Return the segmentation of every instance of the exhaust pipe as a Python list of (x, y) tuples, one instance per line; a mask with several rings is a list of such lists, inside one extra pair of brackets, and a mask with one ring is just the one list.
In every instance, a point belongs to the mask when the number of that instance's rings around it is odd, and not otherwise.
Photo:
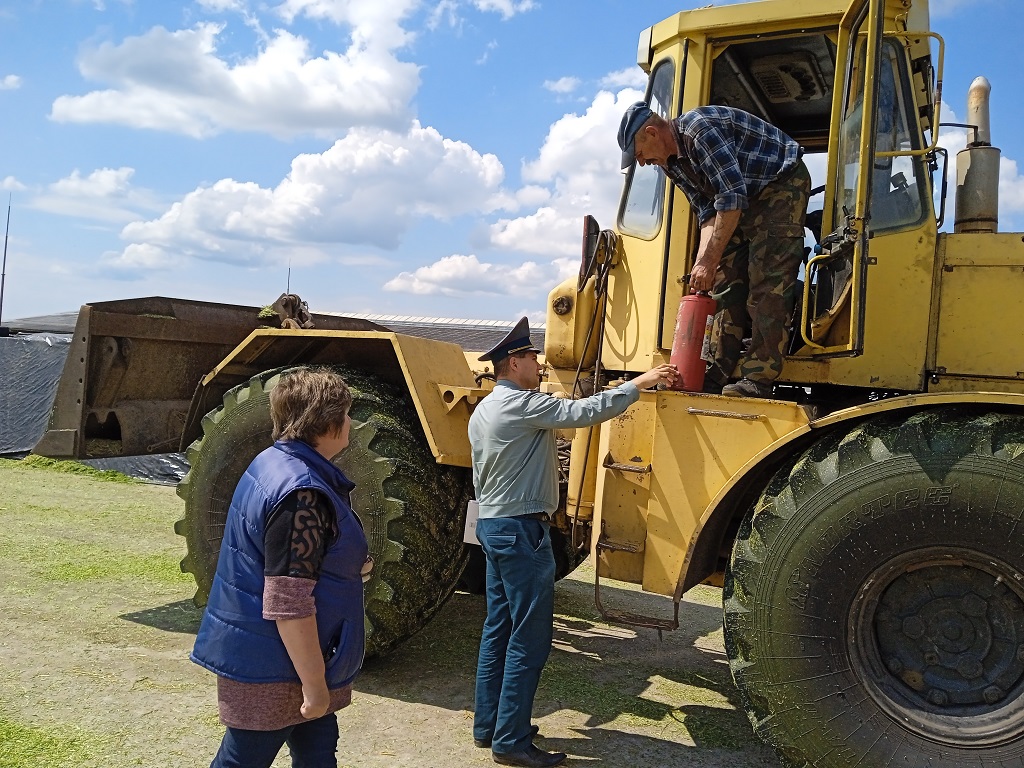
[(985, 77), (978, 77), (973, 82), (968, 91), (967, 123), (973, 128), (973, 137), (969, 134), (967, 147), (957, 154), (957, 176), (954, 233), (996, 233), (998, 229), (998, 193), (1000, 158), (1000, 150), (992, 146), (989, 111), (990, 83)]

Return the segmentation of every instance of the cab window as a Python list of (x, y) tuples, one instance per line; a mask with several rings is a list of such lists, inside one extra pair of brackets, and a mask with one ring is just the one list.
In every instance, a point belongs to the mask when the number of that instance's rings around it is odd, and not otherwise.
[[(620, 212), (619, 228), (621, 232), (644, 238), (653, 238), (659, 231), (662, 224), (666, 177), (660, 168), (652, 165), (640, 166), (634, 163), (629, 172)], [(656, 67), (650, 77), (646, 99), (652, 110), (667, 120), (671, 106), (672, 87), (674, 79), (674, 66), (672, 60), (665, 60)]]
[[(877, 157), (873, 169), (869, 228), (871, 232), (890, 231), (917, 225), (926, 213), (925, 200), (927, 185), (924, 181), (925, 168), (921, 156)], [(921, 145), (919, 134), (911, 129), (915, 124), (908, 110), (908, 104), (913, 103), (905, 89), (909, 79), (906, 72), (906, 61), (898, 44), (890, 39), (883, 42), (881, 49), (876, 136), (876, 152), (899, 152), (919, 149)]]
[[(914, 226), (920, 222), (925, 214), (925, 198), (927, 185), (924, 180), (925, 169), (920, 156), (878, 157), (872, 166), (868, 229), (873, 233), (886, 232)], [(907, 151), (920, 148), (921, 140), (908, 110), (911, 100), (906, 90), (906, 63), (901, 47), (889, 38), (881, 45), (876, 117), (875, 152)], [(846, 215), (854, 213), (858, 179), (863, 170), (859, 150), (864, 90), (863, 75), (866, 59), (866, 41), (860, 38), (848, 89), (848, 99), (841, 131), (834, 227), (839, 227)]]

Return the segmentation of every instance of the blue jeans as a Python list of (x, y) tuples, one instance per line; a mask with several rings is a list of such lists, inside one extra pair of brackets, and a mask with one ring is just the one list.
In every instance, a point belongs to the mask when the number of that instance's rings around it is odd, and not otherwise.
[(289, 746), (293, 768), (337, 768), (336, 750), (339, 738), (338, 724), (336, 714), (332, 713), (315, 719), (274, 731), (255, 731), (228, 727), (218, 752), (211, 764), (211, 768), (269, 768), (284, 744)]
[(478, 663), (475, 698), (474, 739), (492, 739), (492, 751), (500, 754), (520, 751), (529, 748), (532, 708), (541, 672), (550, 652), (553, 633), (554, 560), (548, 523), (533, 519), (509, 518), (482, 518), (477, 522), (477, 535), (486, 557), (486, 584), (487, 616), (483, 628)]

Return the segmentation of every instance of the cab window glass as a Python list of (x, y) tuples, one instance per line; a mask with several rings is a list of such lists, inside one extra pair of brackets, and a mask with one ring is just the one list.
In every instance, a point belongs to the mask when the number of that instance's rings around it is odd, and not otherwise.
[[(628, 174), (618, 229), (623, 232), (647, 238), (653, 237), (660, 230), (663, 214), (663, 207), (666, 178), (658, 166), (638, 166), (635, 162)], [(674, 65), (670, 59), (659, 64), (652, 73), (649, 83), (647, 101), (652, 110), (664, 118), (669, 119), (674, 73)]]
[(859, 34), (864, 19), (854, 28), (851, 35), (855, 49), (851, 63), (840, 130), (835, 207), (833, 213), (833, 229), (841, 226), (847, 214), (853, 215), (855, 211), (857, 187), (860, 173), (860, 137), (863, 114), (865, 90), (864, 73), (866, 65), (867, 40)]
[[(914, 225), (920, 222), (925, 212), (925, 197), (924, 166), (920, 156), (876, 157), (872, 175), (869, 230), (875, 232), (892, 230)], [(876, 152), (908, 151), (920, 148), (920, 139), (910, 127), (916, 126), (908, 111), (909, 101), (906, 89), (906, 62), (901, 56), (901, 48), (891, 40), (885, 40), (881, 48), (876, 139)]]
[[(871, 232), (889, 231), (918, 224), (925, 213), (924, 202), (926, 189), (922, 159), (910, 156), (876, 158), (872, 169), (868, 227)], [(901, 48), (892, 40), (884, 40), (881, 46), (878, 88), (875, 145), (875, 152), (909, 151), (920, 147), (920, 140), (915, 131), (916, 123), (908, 112), (909, 101), (905, 85), (906, 62), (901, 58)], [(865, 94), (866, 39), (858, 34), (848, 86), (840, 134), (837, 191), (833, 222), (833, 228), (840, 227), (847, 214), (854, 215), (858, 180), (863, 170), (859, 153)]]

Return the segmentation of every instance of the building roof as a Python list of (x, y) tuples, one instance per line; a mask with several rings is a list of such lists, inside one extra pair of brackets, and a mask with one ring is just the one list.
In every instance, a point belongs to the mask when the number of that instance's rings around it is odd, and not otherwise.
[[(325, 312), (319, 314), (367, 320), (399, 333), (458, 344), (467, 352), (484, 352), (500, 341), (514, 325), (514, 321), (479, 320), (437, 317)], [(18, 333), (74, 333), (78, 312), (65, 312), (6, 321), (5, 326)], [(531, 324), (532, 340), (537, 347), (543, 347), (544, 337), (544, 324)]]
[[(344, 313), (346, 317), (367, 320), (386, 327), (399, 333), (459, 344), (466, 352), (483, 352), (493, 347), (514, 327), (516, 321), (479, 320), (436, 317)], [(545, 324), (531, 324), (532, 340), (537, 346), (543, 348)], [(343, 314), (327, 312), (322, 314)]]
[(12, 332), (25, 333), (73, 333), (79, 312), (75, 311), (10, 320), (5, 322), (4, 326), (9, 328)]

